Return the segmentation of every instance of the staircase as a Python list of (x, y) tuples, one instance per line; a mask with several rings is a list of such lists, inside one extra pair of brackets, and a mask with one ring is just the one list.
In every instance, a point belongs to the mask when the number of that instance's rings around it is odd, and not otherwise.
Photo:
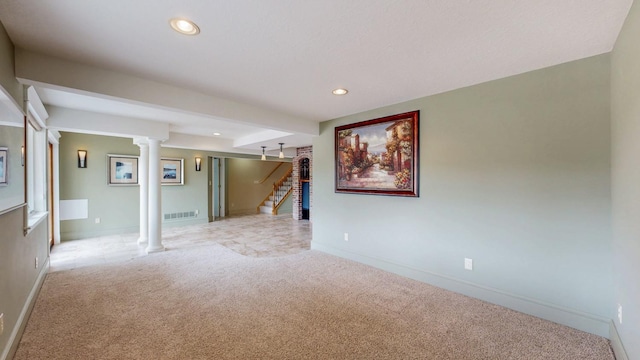
[(278, 208), (279, 208), (285, 198), (291, 193), (292, 189), (292, 169), (290, 169), (280, 180), (274, 183), (272, 192), (265, 198), (257, 208), (257, 212), (267, 214), (273, 215), (277, 215)]

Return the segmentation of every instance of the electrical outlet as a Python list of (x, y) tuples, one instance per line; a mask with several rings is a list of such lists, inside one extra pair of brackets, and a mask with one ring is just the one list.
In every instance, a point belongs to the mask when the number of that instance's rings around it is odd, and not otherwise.
[(0, 313), (0, 334), (1, 336), (4, 330), (4, 314), (2, 313)]
[(464, 268), (467, 270), (473, 270), (473, 260), (469, 258), (465, 258), (464, 261)]
[(618, 304), (618, 310), (617, 312), (619, 324), (622, 324), (622, 305), (620, 304)]
[(348, 241), (347, 242), (349, 241), (349, 235), (348, 233), (344, 233), (344, 241)]
[(38, 269), (38, 265), (39, 265), (38, 261), (38, 257), (35, 257), (35, 269)]
[(101, 223), (101, 219), (98, 217), (96, 218), (95, 219), (95, 224), (100, 224)]

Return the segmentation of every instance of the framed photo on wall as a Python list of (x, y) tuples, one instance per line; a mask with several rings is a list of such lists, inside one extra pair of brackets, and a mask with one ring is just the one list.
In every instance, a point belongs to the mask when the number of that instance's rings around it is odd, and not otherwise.
[(138, 185), (138, 156), (120, 155), (113, 155), (109, 154), (107, 157), (107, 163), (108, 185), (116, 186), (129, 185)]
[(384, 195), (412, 197), (418, 197), (419, 131), (419, 110), (405, 113), (364, 121), (335, 128), (335, 192), (340, 193), (350, 193)]
[(183, 159), (171, 158), (161, 158), (161, 165), (162, 176), (161, 185), (184, 185), (184, 180)]
[(8, 178), (7, 173), (8, 169), (7, 165), (8, 157), (8, 148), (6, 147), (0, 147), (0, 186), (4, 186), (8, 185)]

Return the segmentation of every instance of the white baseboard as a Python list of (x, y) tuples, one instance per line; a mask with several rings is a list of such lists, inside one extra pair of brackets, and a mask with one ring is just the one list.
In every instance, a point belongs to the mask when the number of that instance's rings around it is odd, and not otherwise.
[(547, 303), (534, 299), (514, 294), (443, 275), (413, 268), (386, 260), (367, 256), (336, 248), (312, 241), (311, 249), (359, 262), (368, 265), (422, 282), (505, 307), (580, 330), (607, 338), (610, 336), (610, 319)]
[(630, 360), (625, 350), (622, 342), (620, 338), (616, 327), (614, 322), (610, 320), (610, 333), (609, 337), (614, 354), (617, 360)]
[(50, 266), (49, 258), (48, 257), (41, 268), (35, 283), (26, 300), (21, 312), (9, 338), (8, 345), (0, 355), (0, 360), (5, 360), (12, 359), (16, 351), (23, 332), (25, 328), (31, 312), (35, 304), (38, 295)]

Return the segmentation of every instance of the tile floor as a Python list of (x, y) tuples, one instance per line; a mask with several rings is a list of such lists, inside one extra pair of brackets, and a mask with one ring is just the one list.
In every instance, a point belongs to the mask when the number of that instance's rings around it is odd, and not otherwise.
[[(162, 231), (163, 244), (168, 251), (207, 245), (213, 242), (220, 244), (246, 256), (261, 257), (283, 256), (309, 250), (311, 238), (311, 222), (293, 220), (290, 214), (274, 216), (261, 214), (223, 218), (212, 223), (166, 228)], [(74, 269), (80, 267), (130, 260), (140, 256), (146, 256), (145, 247), (137, 245), (138, 233), (107, 236), (80, 240), (65, 241), (52, 247), (50, 259), (51, 263), (50, 272)]]

